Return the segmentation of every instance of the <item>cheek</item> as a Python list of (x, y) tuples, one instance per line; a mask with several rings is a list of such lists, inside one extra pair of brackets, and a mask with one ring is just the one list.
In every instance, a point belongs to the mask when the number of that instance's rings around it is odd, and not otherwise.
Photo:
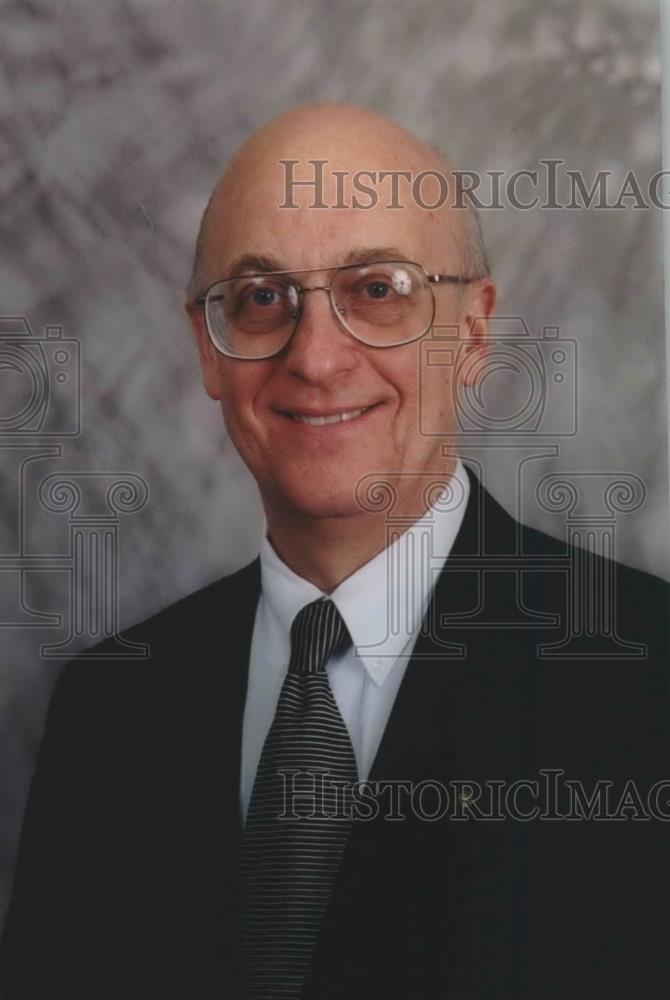
[(435, 363), (439, 354), (432, 363), (424, 367), (418, 406), (421, 417), (422, 426), (436, 429), (441, 428), (447, 429), (451, 424), (454, 408), (454, 372), (453, 365), (446, 363)]
[(410, 403), (418, 398), (421, 384), (420, 371), (420, 366), (425, 359), (420, 342), (388, 349), (388, 353), (377, 356), (377, 371), (381, 378), (395, 393), (402, 403)]
[(262, 403), (263, 389), (267, 380), (266, 373), (258, 366), (241, 365), (223, 366), (221, 376), (221, 395), (220, 406), (226, 428), (230, 437), (238, 450), (247, 461), (254, 464), (258, 462), (260, 453), (266, 452), (268, 447), (267, 430), (262, 419), (264, 410)]
[(222, 384), (222, 391), (220, 401), (221, 410), (227, 430), (233, 439), (236, 437), (236, 428), (239, 421), (240, 411), (240, 404), (232, 387)]
[(240, 384), (236, 381), (222, 379), (220, 405), (224, 423), (229, 436), (244, 458), (249, 448), (245, 443), (251, 436), (249, 430), (248, 402)]
[(230, 364), (224, 361), (220, 368), (221, 407), (227, 421), (238, 423), (246, 423), (253, 413), (254, 403), (259, 391), (258, 380), (254, 371), (236, 363)]
[(422, 411), (435, 412), (435, 406), (441, 406), (445, 399), (445, 386), (448, 377), (442, 365), (434, 362), (439, 355), (434, 346), (430, 349), (428, 343), (408, 345), (408, 353), (402, 360), (402, 364), (387, 372), (388, 381), (394, 386), (398, 395), (401, 414), (409, 417), (413, 430), (419, 420)]

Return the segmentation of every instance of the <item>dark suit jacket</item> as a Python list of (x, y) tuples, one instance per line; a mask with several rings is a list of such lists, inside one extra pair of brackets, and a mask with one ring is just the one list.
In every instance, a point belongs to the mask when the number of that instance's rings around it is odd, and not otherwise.
[[(259, 560), (175, 604), (127, 633), (127, 638), (151, 645), (146, 662), (77, 658), (63, 669), (52, 700), (27, 807), (4, 943), (3, 977), (7, 1000), (26, 997), (244, 997), (244, 976), (240, 959), (238, 878), (240, 741), (250, 641), (259, 591)], [(471, 475), (472, 491), (464, 522), (434, 593), (425, 623), (432, 627), (419, 637), (369, 778), (439, 782), (500, 780), (503, 793), (515, 779), (538, 779), (540, 769), (555, 769), (592, 792), (597, 779), (612, 782), (613, 798), (598, 810), (615, 810), (630, 778), (643, 805), (650, 785), (670, 775), (668, 764), (668, 586), (655, 577), (567, 549), (560, 541), (516, 523)], [(375, 819), (354, 824), (305, 993), (308, 998), (415, 1000), (655, 998), (665, 995), (669, 900), (670, 823), (655, 818), (592, 820), (428, 819), (429, 795), (422, 815)], [(617, 590), (606, 633), (582, 646), (573, 601), (577, 577), (589, 583), (612, 570)], [(541, 644), (559, 644), (571, 621), (576, 639), (540, 656)], [(628, 814), (641, 813), (634, 792), (628, 787)], [(533, 805), (522, 793), (515, 802), (526, 813)], [(626, 642), (647, 646), (641, 658)], [(659, 805), (670, 813), (668, 788)]]

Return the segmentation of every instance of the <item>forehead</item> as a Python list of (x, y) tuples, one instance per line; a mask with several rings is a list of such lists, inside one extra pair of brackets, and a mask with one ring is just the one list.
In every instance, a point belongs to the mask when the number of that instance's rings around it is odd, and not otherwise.
[[(212, 281), (225, 274), (234, 262), (245, 255), (271, 258), (286, 269), (329, 267), (348, 262), (369, 247), (379, 259), (378, 248), (391, 248), (393, 258), (415, 260), (433, 271), (456, 266), (458, 251), (456, 235), (448, 207), (426, 208), (435, 198), (430, 176), (422, 188), (423, 206), (413, 196), (412, 181), (399, 177), (394, 195), (391, 176), (382, 177), (384, 171), (404, 169), (396, 161), (393, 167), (373, 163), (366, 168), (336, 160), (317, 165), (304, 158), (287, 165), (287, 157), (265, 157), (262, 162), (237, 168), (221, 185), (212, 204), (204, 265)], [(416, 177), (422, 168), (415, 164), (407, 165), (411, 177)]]

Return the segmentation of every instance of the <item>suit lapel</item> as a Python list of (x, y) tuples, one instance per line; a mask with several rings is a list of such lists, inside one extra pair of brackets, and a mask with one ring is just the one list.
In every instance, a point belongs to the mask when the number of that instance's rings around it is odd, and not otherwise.
[[(520, 774), (525, 741), (521, 716), (524, 655), (510, 635), (506, 646), (499, 629), (468, 628), (466, 623), (482, 611), (482, 572), (487, 555), (516, 549), (516, 523), (490, 497), (469, 469), (471, 492), (462, 525), (431, 597), (422, 629), (401, 684), (368, 779), (391, 786), (395, 782), (438, 782), (453, 789), (453, 780), (474, 781)], [(437, 962), (447, 953), (441, 933), (453, 939), (454, 957), (453, 975), (458, 979), (458, 962), (479, 961), (467, 952), (471, 941), (488, 941), (491, 952), (489, 966), (501, 970), (512, 955), (495, 924), (493, 902), (480, 905), (483, 883), (491, 901), (509, 890), (516, 872), (496, 867), (499, 858), (514, 858), (514, 852), (500, 850), (501, 824), (429, 822), (415, 818), (406, 797), (403, 821), (355, 822), (340, 871), (305, 996), (318, 995), (326, 982), (337, 995), (363, 996), (366, 966), (382, 948), (388, 956), (388, 991), (394, 991), (410, 969), (422, 969), (434, 938)], [(407, 982), (407, 990), (422, 995), (420, 982)], [(411, 950), (417, 950), (417, 961), (410, 961)]]
[[(470, 497), (460, 529), (430, 599), (423, 625), (401, 684), (369, 776), (371, 782), (402, 774), (426, 775), (426, 765), (434, 762), (436, 751), (442, 746), (444, 735), (444, 718), (436, 718), (430, 711), (443, 701), (447, 686), (459, 687), (467, 646), (441, 625), (441, 616), (445, 608), (465, 611), (477, 600), (476, 587), (470, 564), (472, 557), (477, 555), (481, 539), (479, 528), (482, 517), (482, 496), (478, 481), (471, 475)], [(442, 697), (438, 703), (432, 696), (439, 692)]]

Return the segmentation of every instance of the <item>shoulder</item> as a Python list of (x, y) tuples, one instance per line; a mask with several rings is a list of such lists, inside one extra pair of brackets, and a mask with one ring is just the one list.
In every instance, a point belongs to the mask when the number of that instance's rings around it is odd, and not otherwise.
[(612, 540), (606, 526), (595, 525), (581, 535), (577, 541), (557, 537), (525, 523), (507, 511), (482, 484), (472, 470), (467, 468), (471, 484), (472, 510), (467, 511), (471, 520), (478, 519), (478, 550), (483, 554), (508, 553), (519, 557), (520, 563), (525, 557), (532, 563), (533, 557), (555, 557), (557, 566), (565, 567), (582, 563), (591, 570), (614, 573), (620, 583), (632, 592), (638, 591), (658, 600), (667, 600), (670, 593), (670, 583), (655, 575), (619, 562), (614, 557)]
[[(529, 526), (519, 525), (523, 552), (540, 555), (539, 568), (529, 573), (529, 584), (538, 587), (540, 574), (544, 580), (549, 575), (553, 576), (554, 592), (564, 595), (564, 602), (572, 602), (572, 614), (581, 614), (586, 622), (587, 617), (604, 629), (618, 629), (621, 635), (638, 635), (644, 641), (651, 641), (654, 646), (664, 645), (668, 649), (670, 613), (670, 583), (655, 575), (620, 562), (608, 554), (603, 538), (592, 532), (591, 548), (579, 542), (568, 543)], [(551, 558), (557, 559), (552, 573)], [(542, 555), (550, 557), (548, 561), (541, 562)]]
[[(162, 646), (182, 640), (187, 632), (193, 632), (200, 628), (210, 630), (224, 626), (231, 627), (246, 613), (255, 608), (260, 588), (260, 564), (258, 558), (233, 573), (219, 579), (198, 590), (187, 595), (143, 621), (124, 631), (124, 637), (127, 641), (136, 643), (151, 642), (158, 643)], [(110, 644), (109, 639), (88, 651), (87, 655), (103, 653)]]
[(507, 574), (507, 584), (524, 606), (559, 618), (561, 627), (587, 630), (596, 628), (647, 644), (659, 656), (667, 656), (670, 651), (670, 584), (658, 576), (624, 564), (614, 558), (614, 537), (608, 525), (589, 524), (586, 531), (559, 538), (523, 523), (505, 509), (484, 487), (472, 470), (468, 469), (471, 485), (471, 501), (466, 512), (462, 533), (466, 537), (454, 547), (472, 558), (472, 568), (477, 568), (482, 582), (486, 576)]
[(542, 556), (556, 559), (555, 565), (568, 594), (580, 593), (585, 601), (598, 596), (611, 602), (625, 618), (666, 620), (670, 613), (670, 583), (658, 576), (620, 562), (611, 556), (595, 531), (591, 532), (593, 549), (579, 542), (567, 542), (538, 529), (517, 522), (519, 531), (520, 552), (533, 558), (539, 556), (538, 565), (546, 571), (551, 568), (551, 561), (541, 562)]
[(223, 661), (227, 652), (246, 639), (252, 625), (260, 589), (260, 567), (257, 558), (244, 567), (185, 596), (157, 613), (125, 630), (120, 637), (113, 635), (82, 651), (63, 666), (56, 683), (50, 711), (63, 711), (63, 706), (84, 700), (90, 708), (97, 697), (106, 703), (117, 694), (125, 703), (134, 698), (140, 703), (182, 683), (187, 672), (193, 678), (207, 670), (220, 649)]

